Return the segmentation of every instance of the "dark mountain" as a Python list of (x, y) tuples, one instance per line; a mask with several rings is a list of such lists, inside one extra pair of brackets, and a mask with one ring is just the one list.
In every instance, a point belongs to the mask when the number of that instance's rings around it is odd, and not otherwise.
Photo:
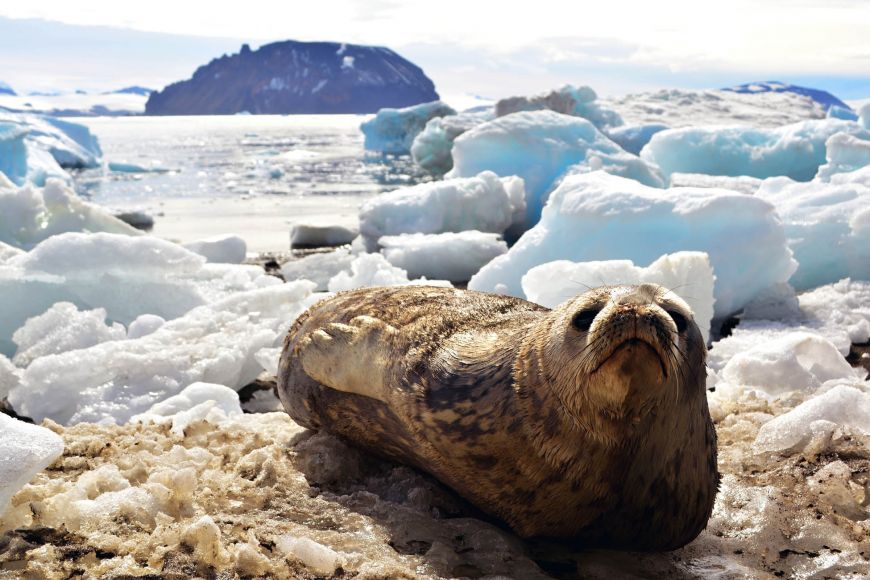
[(433, 84), (420, 68), (386, 48), (324, 42), (307, 42), (285, 41), (262, 46), (254, 52), (245, 44), (239, 54), (225, 55), (197, 69), (191, 79), (175, 83), (151, 94), (146, 105), (146, 115), (179, 115), (232, 114), (246, 111), (253, 114), (322, 113), (371, 113), (385, 107), (403, 107), (439, 99)]
[(835, 96), (828, 92), (823, 90), (793, 85), (776, 81), (767, 81), (763, 82), (750, 83), (722, 89), (728, 91), (749, 94), (769, 92), (790, 92), (809, 97), (823, 106), (826, 110), (833, 106), (838, 106), (848, 111), (852, 109), (845, 103)]

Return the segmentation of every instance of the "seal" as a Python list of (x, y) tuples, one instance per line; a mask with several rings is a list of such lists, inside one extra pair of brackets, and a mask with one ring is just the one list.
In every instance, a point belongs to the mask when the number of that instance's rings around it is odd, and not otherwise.
[(705, 345), (688, 305), (673, 293), (653, 284), (594, 288), (551, 310), (517, 298), (461, 290), (419, 286), (361, 289), (339, 294), (315, 305), (295, 321), (286, 338), (279, 366), (278, 393), (286, 410), (300, 425), (334, 434), (363, 449), (428, 472), (487, 513), (505, 522), (521, 536), (570, 538), (585, 546), (640, 550), (668, 550), (685, 545), (701, 532), (710, 516), (719, 481), (715, 433), (706, 402)]

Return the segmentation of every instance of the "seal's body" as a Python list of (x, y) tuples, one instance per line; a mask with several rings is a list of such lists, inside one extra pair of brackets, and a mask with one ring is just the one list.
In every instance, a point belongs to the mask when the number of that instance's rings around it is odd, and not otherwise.
[(516, 298), (458, 290), (419, 286), (362, 289), (339, 294), (312, 307), (296, 321), (287, 336), (280, 364), (278, 390), (285, 409), (300, 425), (333, 433), (362, 448), (427, 471), (485, 511), (505, 521), (522, 536), (570, 537), (589, 545), (629, 549), (672, 549), (690, 542), (707, 525), (718, 484), (715, 435), (705, 397), (705, 345), (684, 301), (654, 285), (597, 288), (551, 310)]

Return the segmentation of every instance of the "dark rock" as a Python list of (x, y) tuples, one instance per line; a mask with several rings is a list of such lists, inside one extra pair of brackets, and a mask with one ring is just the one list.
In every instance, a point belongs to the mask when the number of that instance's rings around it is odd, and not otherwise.
[(385, 107), (403, 107), (439, 99), (433, 84), (420, 68), (387, 48), (325, 42), (284, 41), (263, 46), (254, 52), (245, 44), (239, 54), (225, 55), (197, 69), (191, 79), (175, 83), (151, 94), (146, 105), (146, 115), (205, 115), (241, 113), (269, 114), (370, 113)]

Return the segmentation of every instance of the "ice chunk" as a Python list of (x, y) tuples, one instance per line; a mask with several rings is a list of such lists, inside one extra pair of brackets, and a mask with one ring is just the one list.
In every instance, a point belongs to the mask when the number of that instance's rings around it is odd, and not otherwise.
[(615, 111), (602, 107), (594, 90), (587, 86), (575, 87), (571, 85), (566, 85), (549, 93), (528, 97), (512, 97), (499, 100), (495, 106), (495, 116), (500, 117), (523, 111), (548, 110), (563, 114), (585, 118), (598, 128), (603, 130), (610, 127), (617, 127), (623, 124), (622, 118)]
[(827, 118), (835, 118), (843, 120), (854, 121), (858, 121), (859, 117), (855, 112), (850, 109), (839, 106), (834, 105), (829, 108), (827, 114)]
[(861, 139), (846, 133), (838, 133), (831, 136), (826, 142), (826, 157), (827, 163), (819, 168), (816, 178), (828, 182), (833, 174), (851, 172), (870, 165), (870, 140)]
[(653, 135), (669, 128), (668, 126), (660, 123), (647, 123), (647, 124), (623, 126), (609, 129), (606, 133), (608, 137), (616, 143), (626, 151), (635, 155), (639, 155), (644, 146), (649, 142)]
[(48, 466), (64, 452), (63, 438), (46, 428), (14, 419), (0, 412), (0, 518), (4, 514), (13, 495), (32, 479), (34, 475)]
[(24, 252), (20, 249), (0, 241), (0, 264), (14, 257), (21, 255)]
[(19, 248), (28, 249), (52, 236), (66, 232), (105, 232), (138, 236), (141, 232), (118, 219), (100, 207), (82, 200), (69, 187), (58, 181), (50, 180), (43, 189), (30, 185), (18, 188), (8, 188), (0, 187), (0, 241)]
[(763, 180), (754, 177), (744, 176), (728, 176), (712, 175), (689, 173), (673, 173), (670, 177), (670, 187), (694, 187), (717, 188), (732, 190), (747, 194), (754, 194), (762, 184)]
[(47, 417), (65, 424), (106, 420), (125, 422), (134, 415), (147, 410), (154, 404), (180, 392), (183, 387), (195, 382), (214, 382), (237, 390), (248, 384), (262, 371), (254, 355), (263, 348), (278, 346), (295, 318), (309, 306), (307, 300), (315, 284), (305, 281), (297, 281), (233, 294), (208, 305), (196, 308), (180, 318), (167, 322), (154, 332), (142, 338), (101, 343), (86, 349), (42, 357), (33, 361), (23, 374), (20, 384), (9, 395), (9, 402), (17, 412), (39, 421)]
[(187, 426), (199, 421), (205, 421), (219, 425), (233, 417), (237, 417), (243, 414), (236, 391), (220, 384), (197, 382), (184, 388), (180, 393), (155, 404), (145, 412), (131, 417), (132, 422), (154, 422), (158, 423), (171, 422), (171, 431), (178, 435), (183, 435)]
[(422, 131), (428, 121), (433, 118), (456, 114), (456, 111), (441, 101), (435, 101), (400, 109), (386, 108), (379, 110), (375, 117), (362, 123), (361, 129), (365, 136), (365, 149), (386, 153), (399, 154), (408, 154), (415, 137)]
[(870, 341), (870, 282), (845, 279), (804, 293), (799, 296), (800, 310), (817, 326), (822, 326), (820, 332), (830, 338), (834, 332), (843, 337), (834, 341), (842, 354), (848, 354), (850, 343), (860, 344)]
[(702, 252), (679, 252), (662, 256), (646, 268), (636, 266), (629, 260), (592, 261), (577, 263), (565, 260), (550, 262), (532, 268), (521, 278), (523, 292), (530, 301), (552, 308), (592, 287), (605, 285), (655, 283), (665, 287), (683, 298), (693, 310), (695, 320), (701, 331), (705, 341), (709, 341), (710, 325), (714, 311), (714, 275), (708, 256)]
[(840, 174), (838, 183), (826, 183), (815, 180), (807, 183), (798, 183), (786, 178), (765, 179), (755, 196), (774, 205), (782, 220), (790, 246), (800, 266), (789, 282), (799, 290), (811, 288), (849, 277), (860, 279), (870, 279), (870, 187), (861, 183), (846, 181), (852, 174)]
[(454, 141), (458, 136), (484, 122), (491, 120), (495, 115), (490, 111), (482, 112), (466, 112), (454, 115), (432, 118), (426, 125), (423, 131), (416, 136), (411, 148), (411, 155), (415, 162), (426, 170), (439, 174), (443, 174), (449, 171), (453, 166), (453, 161), (451, 153)]
[(382, 194), (365, 203), (360, 212), (360, 233), (370, 240), (376, 240), (384, 236), (408, 233), (425, 233), (429, 234), (473, 230), (496, 233), (503, 233), (525, 211), (523, 181), (515, 177), (500, 178), (490, 171), (484, 171), (478, 175), (461, 179), (451, 179), (418, 185)]
[(664, 190), (647, 187), (635, 181), (598, 172), (566, 178), (550, 198), (539, 224), (529, 231), (504, 255), (493, 260), (471, 279), (468, 289), (501, 292), (522, 297), (521, 278), (534, 266), (560, 259), (575, 261), (630, 259), (636, 264), (647, 264), (665, 254), (684, 250), (707, 252), (716, 277), (714, 318), (721, 318), (738, 311), (761, 291), (789, 279), (796, 265), (787, 246), (782, 226), (771, 205), (755, 197), (718, 189), (675, 188)]
[(333, 252), (313, 254), (300, 259), (287, 262), (282, 265), (282, 276), (288, 282), (296, 280), (306, 279), (316, 283), (316, 291), (327, 291), (329, 280), (341, 272), (349, 272), (355, 256), (347, 249), (340, 249)]
[(756, 452), (773, 452), (786, 453), (795, 448), (807, 443), (814, 434), (824, 431), (831, 431), (838, 426), (846, 426), (870, 434), (870, 393), (848, 385), (839, 385), (801, 404), (789, 412), (779, 416), (761, 426), (753, 446)]
[(771, 396), (776, 396), (792, 391), (812, 392), (828, 380), (862, 378), (850, 365), (830, 341), (816, 334), (805, 332), (791, 332), (775, 339), (761, 341), (750, 349), (737, 353), (723, 368), (721, 376), (729, 385), (749, 387)]
[(825, 141), (840, 131), (870, 140), (870, 132), (862, 129), (855, 123), (836, 119), (806, 121), (772, 129), (742, 126), (678, 128), (656, 133), (641, 152), (641, 158), (657, 165), (668, 176), (674, 172), (735, 176), (745, 175), (760, 178), (787, 176), (800, 181), (810, 181), (825, 161)]
[(159, 316), (150, 314), (142, 314), (134, 319), (130, 324), (127, 331), (127, 339), (133, 339), (140, 338), (154, 332), (162, 326), (166, 322), (165, 319)]
[(526, 215), (520, 229), (526, 230), (538, 222), (544, 204), (556, 180), (570, 169), (574, 172), (602, 169), (635, 179), (648, 185), (661, 186), (662, 182), (656, 168), (648, 165), (635, 156), (627, 153), (597, 130), (593, 124), (584, 119), (560, 114), (547, 110), (515, 113), (477, 126), (456, 139), (453, 150), (454, 167), (447, 177), (468, 177), (489, 170), (503, 176), (518, 175), (524, 179), (526, 194)]
[(405, 234), (397, 236), (384, 236), (378, 240), (378, 244), (383, 248), (382, 253), (391, 264), (407, 271), (410, 278), (419, 278), (424, 276), (429, 278), (449, 280), (453, 282), (466, 282), (484, 265), (497, 256), (507, 252), (507, 246), (498, 234), (481, 232), (473, 230), (457, 233), (429, 234)]
[(859, 111), (859, 122), (861, 126), (865, 129), (870, 130), (870, 102), (868, 102), (863, 104)]
[(319, 574), (333, 575), (339, 564), (340, 556), (337, 552), (319, 543), (304, 537), (295, 537), (288, 535), (276, 536), (275, 543), (277, 548), (288, 556), (299, 560), (307, 567)]
[(18, 348), (13, 360), (16, 365), (26, 367), (35, 359), (39, 357), (92, 346), (104, 342), (126, 338), (126, 331), (121, 324), (106, 325), (106, 310), (101, 308), (80, 312), (73, 303), (65, 302), (58, 302), (41, 315), (28, 319), (24, 325), (13, 334), (12, 339)]
[(355, 258), (350, 264), (351, 272), (340, 272), (330, 279), (328, 283), (328, 291), (336, 292), (371, 286), (388, 286), (406, 284), (409, 280), (406, 270), (392, 266), (382, 254), (364, 254)]
[(278, 364), (283, 349), (280, 347), (266, 347), (255, 353), (255, 358), (262, 368), (266, 372), (273, 376), (277, 376), (278, 372)]
[(211, 237), (184, 244), (183, 247), (202, 256), (204, 256), (208, 262), (217, 263), (223, 263), (240, 264), (245, 260), (247, 249), (246, 241), (238, 235), (228, 234)]
[(358, 234), (355, 228), (351, 228), (338, 225), (318, 225), (299, 223), (291, 225), (290, 234), (290, 242), (291, 248), (311, 248), (335, 246), (339, 246), (351, 243)]

